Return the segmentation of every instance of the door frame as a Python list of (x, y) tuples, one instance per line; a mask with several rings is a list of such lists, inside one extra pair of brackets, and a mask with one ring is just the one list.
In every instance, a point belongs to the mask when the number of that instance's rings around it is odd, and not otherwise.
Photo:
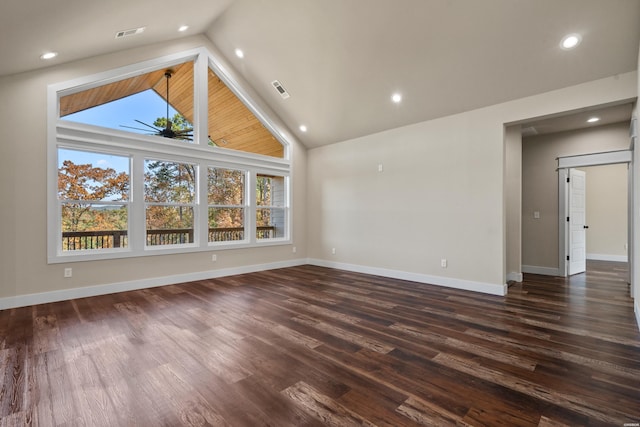
[[(566, 219), (569, 211), (568, 206), (568, 186), (567, 179), (569, 169), (574, 168), (625, 163), (629, 165), (628, 171), (630, 183), (634, 177), (630, 176), (633, 172), (631, 166), (633, 158), (633, 150), (620, 150), (615, 151), (560, 157), (557, 158), (558, 164), (557, 170), (558, 174), (558, 205), (559, 209), (558, 224), (559, 266), (558, 271), (564, 277), (568, 277), (568, 264), (566, 259), (568, 248), (569, 229)], [(628, 242), (627, 248), (628, 260), (631, 271), (633, 268), (633, 259), (631, 256), (631, 242)], [(633, 192), (629, 187), (628, 194), (628, 207), (633, 205), (634, 197)], [(627, 233), (628, 241), (633, 234), (633, 230), (628, 227)]]

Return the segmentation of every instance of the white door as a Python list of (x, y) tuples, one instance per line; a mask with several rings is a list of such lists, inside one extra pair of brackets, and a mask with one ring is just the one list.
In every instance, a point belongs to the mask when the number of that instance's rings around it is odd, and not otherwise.
[(586, 271), (586, 180), (586, 172), (575, 169), (569, 169), (569, 241), (567, 246), (569, 249), (569, 275), (581, 273)]

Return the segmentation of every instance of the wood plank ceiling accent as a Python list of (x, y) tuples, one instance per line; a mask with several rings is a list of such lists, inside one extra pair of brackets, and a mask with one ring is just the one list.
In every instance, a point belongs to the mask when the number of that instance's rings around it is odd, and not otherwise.
[[(208, 80), (208, 136), (218, 147), (281, 158), (285, 157), (282, 145), (228, 87), (218, 77), (213, 71), (209, 69)], [(166, 87), (165, 68), (148, 73), (62, 97), (60, 101), (60, 118), (100, 105), (115, 101), (151, 89), (166, 101)], [(190, 122), (194, 121), (194, 93), (193, 62), (187, 62), (171, 68), (172, 76), (169, 81), (169, 97), (170, 105)]]

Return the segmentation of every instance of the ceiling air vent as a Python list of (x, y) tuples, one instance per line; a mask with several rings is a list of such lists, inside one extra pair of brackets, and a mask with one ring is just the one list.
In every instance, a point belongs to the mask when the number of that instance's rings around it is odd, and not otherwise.
[(118, 31), (115, 36), (116, 39), (122, 38), (139, 34), (143, 32), (145, 32), (144, 31), (146, 27), (141, 27), (137, 28)]
[(287, 91), (286, 91), (282, 85), (278, 80), (274, 80), (272, 83), (272, 84), (284, 100), (285, 99), (286, 99), (290, 97), (290, 96)]

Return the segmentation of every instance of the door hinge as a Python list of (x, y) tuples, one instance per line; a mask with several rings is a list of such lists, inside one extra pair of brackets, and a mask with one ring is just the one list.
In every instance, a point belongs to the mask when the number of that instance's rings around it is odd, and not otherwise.
[(567, 183), (570, 183), (570, 177), (567, 177), (566, 180)]
[(570, 260), (570, 256), (568, 254), (566, 257), (567, 262), (568, 261)]
[(570, 217), (567, 216), (566, 219), (567, 222), (570, 222)]

